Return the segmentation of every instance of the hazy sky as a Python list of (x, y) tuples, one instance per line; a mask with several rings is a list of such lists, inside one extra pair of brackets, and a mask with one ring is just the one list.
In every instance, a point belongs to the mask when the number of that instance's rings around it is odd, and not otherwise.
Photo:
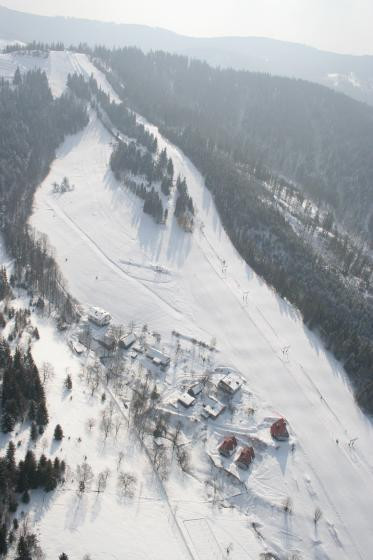
[(264, 36), (303, 43), (332, 51), (362, 54), (373, 54), (373, 0), (60, 0), (0, 0), (1, 5), (18, 10), (47, 15), (61, 15), (119, 22), (136, 23), (167, 28), (183, 34), (199, 36), (242, 35)]

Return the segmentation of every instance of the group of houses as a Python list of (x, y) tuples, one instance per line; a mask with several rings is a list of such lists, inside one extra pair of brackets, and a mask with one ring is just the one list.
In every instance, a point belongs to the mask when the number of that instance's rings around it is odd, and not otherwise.
[[(248, 469), (251, 463), (255, 459), (255, 454), (254, 450), (252, 446), (244, 446), (239, 449), (236, 457), (234, 461), (239, 468)], [(238, 446), (237, 438), (233, 435), (234, 436), (228, 436), (223, 439), (218, 448), (219, 453), (226, 458), (231, 458), (236, 451)]]
[[(204, 396), (202, 407), (203, 409), (201, 415), (205, 418), (211, 418), (215, 419), (225, 410), (226, 406), (213, 395)], [(239, 375), (235, 373), (229, 373), (219, 380), (217, 387), (230, 396), (234, 395), (241, 387), (243, 382)], [(178, 396), (178, 402), (186, 408), (188, 408), (194, 405), (198, 397), (202, 392), (204, 386), (202, 382), (197, 382)]]
[[(123, 336), (118, 340), (114, 333), (114, 330), (109, 327), (104, 334), (97, 337), (96, 339), (99, 344), (107, 350), (112, 351), (116, 346), (124, 350), (132, 349), (131, 357), (134, 358), (140, 353), (144, 353), (147, 359), (151, 361), (152, 364), (165, 371), (169, 365), (171, 360), (170, 357), (160, 350), (149, 345), (136, 346), (137, 337), (135, 333), (132, 332)], [(98, 307), (90, 307), (88, 314), (88, 320), (96, 326), (101, 327), (108, 326), (111, 322), (112, 318), (110, 314), (103, 309)]]
[[(235, 435), (230, 436), (226, 436), (221, 442), (218, 447), (219, 454), (226, 458), (230, 458), (237, 452), (234, 462), (239, 468), (247, 470), (256, 456), (252, 446), (243, 446), (238, 449), (238, 441)], [(289, 437), (286, 420), (284, 418), (280, 418), (271, 425), (270, 432), (273, 438), (279, 441), (286, 441)]]

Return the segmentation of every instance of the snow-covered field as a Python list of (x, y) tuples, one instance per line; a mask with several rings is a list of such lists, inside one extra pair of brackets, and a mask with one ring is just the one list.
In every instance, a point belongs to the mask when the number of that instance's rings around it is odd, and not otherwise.
[[(101, 306), (111, 313), (116, 323), (147, 325), (167, 338), (172, 330), (209, 342), (216, 337), (218, 353), (215, 362), (234, 367), (241, 373), (260, 408), (287, 418), (295, 446), (294, 453), (289, 446), (273, 449), (251, 470), (248, 495), (229, 502), (234, 508), (214, 508), (203, 493), (199, 481), (170, 479), (166, 487), (171, 506), (166, 508), (165, 495), (150, 483), (149, 465), (131, 443), (131, 467), (141, 470), (148, 479), (134, 503), (121, 505), (108, 491), (98, 504), (94, 497), (79, 505), (75, 496), (63, 495), (49, 502), (38, 521), (42, 545), (54, 557), (64, 541), (77, 559), (91, 543), (93, 558), (218, 558), (224, 548), (233, 542), (229, 559), (258, 558), (261, 551), (271, 551), (281, 558), (369, 560), (373, 546), (372, 516), (373, 512), (373, 430), (371, 422), (357, 409), (343, 369), (323, 347), (318, 337), (306, 329), (295, 309), (277, 296), (242, 260), (230, 243), (202, 177), (186, 157), (163, 138), (154, 127), (149, 127), (172, 158), (176, 172), (184, 176), (198, 212), (194, 234), (184, 233), (170, 215), (166, 225), (159, 226), (143, 213), (141, 201), (116, 182), (108, 166), (112, 145), (112, 138), (92, 112), (89, 124), (82, 132), (67, 139), (59, 151), (50, 173), (37, 192), (31, 222), (39, 231), (47, 234), (72, 294), (82, 303)], [(62, 91), (66, 74), (74, 69), (95, 74), (104, 88), (110, 87), (84, 56), (65, 53), (53, 53), (46, 69), (55, 95)], [(53, 388), (56, 393), (56, 417), (63, 414), (63, 422), (75, 437), (84, 432), (84, 422), (93, 405), (80, 388), (71, 402), (60, 403), (61, 379)], [(104, 454), (84, 436), (82, 447), (62, 442), (68, 458), (73, 448), (99, 462), (114, 463), (114, 452), (109, 445)], [(37, 359), (44, 360), (43, 351), (57, 355), (61, 373), (72, 359), (68, 349), (45, 349), (41, 343), (36, 349)], [(224, 426), (223, 418), (215, 425), (208, 424), (211, 440), (224, 429), (239, 432), (246, 429), (242, 422)], [(52, 184), (65, 176), (75, 185), (74, 191), (60, 195), (52, 194)], [(293, 514), (288, 516), (278, 507), (288, 495), (293, 500)], [(312, 519), (316, 508), (320, 508), (323, 515), (316, 528)], [(164, 267), (168, 275), (157, 273), (156, 266)], [(252, 521), (256, 523), (262, 538), (253, 529)], [(0, 72), (7, 65), (2, 58)], [(357, 437), (354, 447), (348, 444)], [(264, 421), (258, 414), (257, 423)], [(191, 543), (191, 553), (185, 543)]]

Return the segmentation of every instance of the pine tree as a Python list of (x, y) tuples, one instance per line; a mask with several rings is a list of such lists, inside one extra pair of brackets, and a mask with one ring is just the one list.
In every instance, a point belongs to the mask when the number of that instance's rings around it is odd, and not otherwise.
[(28, 415), (29, 420), (33, 422), (34, 424), (34, 420), (36, 419), (36, 416), (37, 408), (34, 400), (32, 400), (30, 404)]
[(63, 553), (59, 556), (59, 560), (68, 560), (68, 556), (64, 553)]
[(45, 396), (43, 395), (37, 409), (36, 420), (36, 421), (39, 426), (43, 426), (47, 425), (49, 420), (48, 415), (45, 399)]
[(174, 173), (174, 168), (173, 163), (171, 158), (169, 158), (167, 166), (167, 171), (168, 175), (172, 178)]
[(15, 474), (16, 470), (15, 451), (15, 444), (11, 440), (8, 445), (7, 451), (6, 454), (6, 459), (8, 471), (14, 474)]
[(22, 502), (22, 503), (27, 504), (30, 502), (30, 496), (28, 491), (26, 489), (23, 493), (21, 498)]
[(53, 491), (57, 486), (57, 483), (59, 479), (59, 475), (56, 475), (51, 460), (48, 460), (46, 464), (45, 473), (45, 479), (44, 490), (47, 492)]
[(34, 422), (33, 421), (31, 425), (30, 436), (32, 441), (36, 441), (38, 436), (38, 432), (36, 423)]
[(64, 438), (63, 433), (62, 427), (58, 424), (57, 424), (54, 431), (54, 438), (56, 441), (60, 441)]
[(66, 378), (64, 383), (65, 387), (68, 391), (71, 391), (72, 389), (72, 380), (70, 375), (68, 374)]
[(4, 555), (6, 554), (8, 549), (7, 540), (7, 529), (5, 524), (3, 524), (0, 528), (0, 556)]
[(4, 413), (1, 420), (1, 428), (3, 432), (4, 433), (8, 433), (12, 432), (15, 426), (16, 422), (15, 418), (10, 414), (8, 413)]
[(13, 84), (17, 86), (19, 86), (22, 82), (22, 76), (19, 67), (17, 67), (17, 68), (14, 75), (13, 80)]
[(29, 535), (22, 535), (19, 540), (17, 547), (17, 553), (16, 560), (32, 560), (33, 554), (37, 544), (36, 536), (28, 534)]
[(38, 471), (36, 459), (33, 451), (29, 450), (26, 454), (24, 461), (20, 461), (18, 468), (18, 475), (17, 488), (18, 492), (23, 492), (30, 489), (30, 488), (35, 489), (38, 487)]

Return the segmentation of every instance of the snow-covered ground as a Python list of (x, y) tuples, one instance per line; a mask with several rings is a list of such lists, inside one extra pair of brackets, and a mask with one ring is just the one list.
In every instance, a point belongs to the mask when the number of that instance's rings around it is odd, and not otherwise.
[[(40, 69), (47, 73), (52, 93), (55, 96), (59, 96), (64, 91), (68, 74), (77, 72), (89, 77), (91, 70), (91, 66), (85, 55), (78, 53), (71, 53), (68, 51), (52, 51), (48, 53), (40, 51), (16, 51), (9, 53), (0, 53), (0, 76), (10, 80), (18, 67), (22, 73), (35, 69)], [(100, 75), (98, 78), (98, 85), (104, 88), (108, 88), (109, 86), (104, 76)], [(114, 93), (114, 99), (118, 99)], [(0, 49), (2, 47), (0, 39)]]
[[(173, 479), (167, 484), (167, 492), (183, 538), (194, 543), (194, 558), (217, 558), (228, 542), (234, 543), (229, 558), (258, 558), (261, 551), (270, 549), (281, 558), (291, 558), (297, 550), (303, 559), (370, 559), (373, 546), (371, 519), (373, 511), (372, 423), (357, 409), (343, 369), (324, 348), (319, 339), (304, 326), (298, 313), (253, 273), (236, 252), (223, 229), (212, 199), (200, 174), (184, 155), (162, 137), (154, 127), (149, 127), (172, 158), (176, 172), (186, 177), (190, 193), (198, 212), (194, 234), (184, 233), (170, 216), (166, 225), (159, 226), (143, 213), (141, 201), (116, 182), (108, 166), (112, 145), (112, 138), (92, 112), (88, 126), (81, 132), (67, 139), (59, 151), (50, 173), (37, 192), (31, 222), (38, 230), (47, 234), (72, 294), (82, 303), (100, 306), (109, 311), (117, 323), (147, 324), (166, 338), (172, 329), (207, 342), (216, 337), (218, 353), (215, 361), (233, 367), (241, 373), (262, 410), (270, 409), (288, 420), (296, 446), (293, 454), (288, 445), (272, 452), (250, 473), (250, 495), (237, 499), (234, 509), (215, 510), (193, 480), (177, 484)], [(77, 509), (76, 499), (66, 495), (50, 503), (39, 523), (43, 546), (57, 552), (51, 540), (60, 542), (62, 533), (71, 550), (81, 554), (80, 543), (97, 543), (97, 534), (107, 530), (110, 549), (103, 543), (92, 551), (92, 558), (122, 557), (141, 558), (185, 558), (188, 553), (164, 501), (150, 507), (148, 501), (139, 499), (139, 509), (114, 503), (108, 494), (103, 498), (105, 505), (95, 507), (89, 502)], [(83, 55), (57, 53), (63, 60), (48, 71), (55, 94), (62, 89), (68, 67), (83, 68), (85, 73), (94, 73), (105, 87), (110, 87)], [(64, 407), (64, 420), (75, 434), (84, 423), (90, 405), (84, 393), (73, 397), (80, 403), (72, 415)], [(65, 176), (76, 186), (74, 191), (60, 195), (52, 194), (52, 184)], [(288, 496), (292, 497), (294, 515), (288, 517), (277, 507)], [(314, 511), (318, 506), (324, 515), (316, 528), (313, 522)], [(68, 350), (60, 350), (62, 369), (71, 357)], [(170, 274), (158, 274), (154, 266), (163, 266)], [(243, 428), (234, 423), (226, 429), (238, 431)], [(211, 427), (211, 439), (220, 431)], [(261, 536), (252, 530), (254, 520)], [(356, 437), (355, 446), (348, 445)]]

